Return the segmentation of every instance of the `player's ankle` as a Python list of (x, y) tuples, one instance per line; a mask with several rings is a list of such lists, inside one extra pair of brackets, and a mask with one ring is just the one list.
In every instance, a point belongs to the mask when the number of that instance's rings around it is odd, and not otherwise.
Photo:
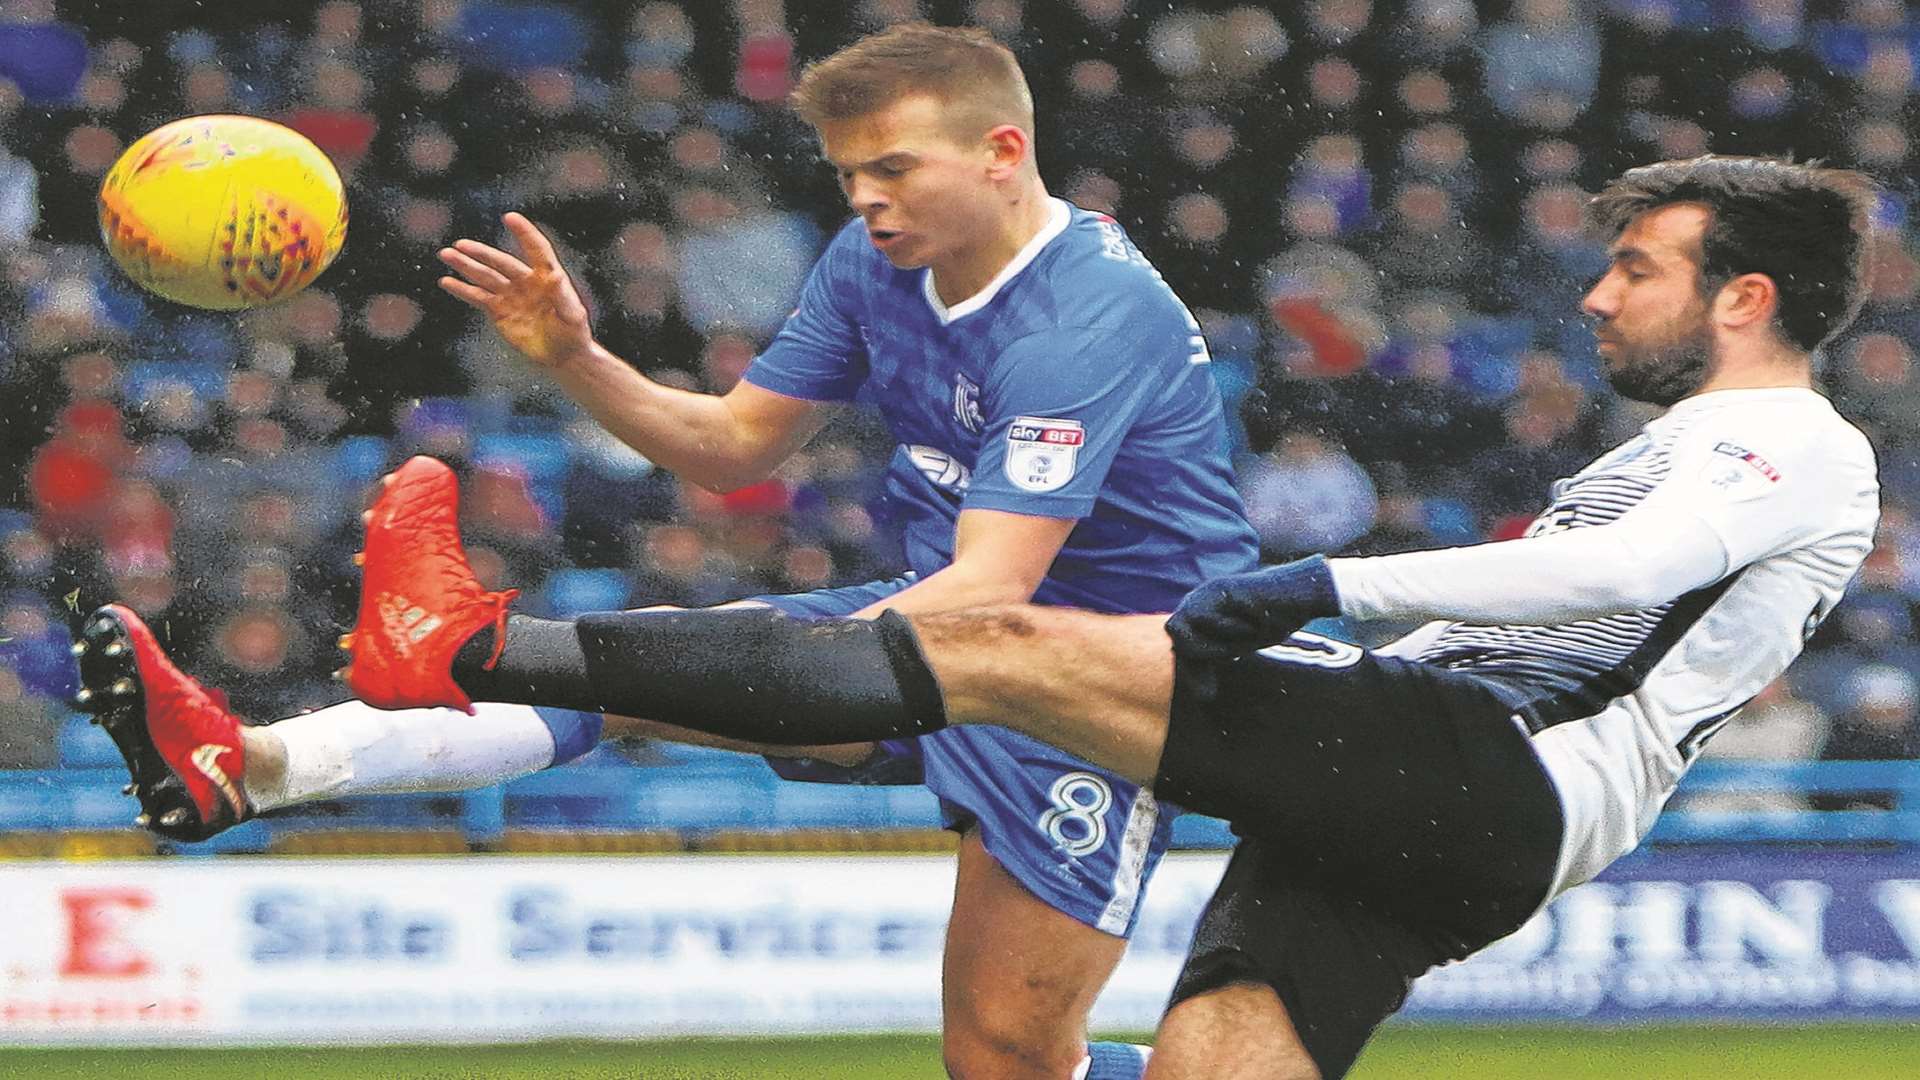
[(250, 803), (258, 809), (269, 809), (286, 801), (287, 751), (283, 740), (267, 727), (242, 727), (239, 732), (246, 766), (239, 782)]
[(483, 625), (455, 652), (450, 671), (455, 684), (474, 701), (542, 705), (596, 711), (596, 692), (575, 625), (571, 620), (548, 620), (515, 613), (507, 615), (503, 626)]
[[(494, 658), (499, 652), (500, 639), (504, 637), (504, 628), (498, 632), (493, 625), (482, 625), (455, 652), (451, 665), (451, 675), (456, 684), (471, 695), (476, 691), (475, 683), (484, 681), (484, 674), (495, 666)], [(509, 622), (515, 617), (510, 615)]]

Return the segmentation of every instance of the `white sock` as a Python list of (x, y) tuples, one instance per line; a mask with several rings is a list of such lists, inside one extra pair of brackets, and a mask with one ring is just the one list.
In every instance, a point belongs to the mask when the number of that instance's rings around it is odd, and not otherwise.
[(480, 702), (473, 716), (451, 708), (386, 711), (354, 700), (252, 730), (281, 741), (287, 754), (283, 782), (269, 788), (242, 781), (247, 795), (258, 812), (325, 798), (385, 793), (455, 791), (482, 787), (536, 772), (552, 764), (556, 746), (551, 730), (531, 706)]

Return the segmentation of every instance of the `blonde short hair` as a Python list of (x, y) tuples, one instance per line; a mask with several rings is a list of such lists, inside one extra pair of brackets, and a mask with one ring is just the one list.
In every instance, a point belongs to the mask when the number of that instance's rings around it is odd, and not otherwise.
[(913, 95), (929, 95), (947, 108), (955, 137), (970, 139), (1002, 124), (1013, 124), (1033, 133), (1033, 104), (1031, 94), (1014, 54), (982, 29), (935, 26), (922, 22), (900, 24), (861, 39), (806, 68), (790, 98), (795, 111), (817, 130), (823, 123), (867, 117)]

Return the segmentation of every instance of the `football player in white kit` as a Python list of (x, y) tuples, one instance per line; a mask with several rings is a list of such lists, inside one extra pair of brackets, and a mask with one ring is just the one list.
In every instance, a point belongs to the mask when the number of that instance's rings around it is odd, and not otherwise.
[[(1702, 745), (1793, 660), (1871, 550), (1878, 513), (1877, 467), (1868, 441), (1813, 388), (1817, 354), (1860, 310), (1874, 185), (1856, 173), (1771, 159), (1711, 156), (1632, 169), (1593, 200), (1594, 219), (1612, 237), (1610, 267), (1584, 300), (1610, 380), (1625, 396), (1667, 407), (1631, 439), (1552, 488), (1550, 504), (1522, 539), (1370, 558), (1314, 558), (1212, 580), (1190, 593), (1171, 618), (1026, 606), (804, 622), (770, 611), (595, 615), (564, 623), (513, 616), (502, 634), (480, 630), (452, 663), (452, 680), (476, 699), (633, 712), (755, 743), (829, 743), (923, 735), (956, 724), (1002, 724), (1059, 746), (1197, 810), (1230, 819), (1243, 838), (1199, 927), (1147, 1070), (1151, 1078), (1341, 1077), (1417, 976), (1510, 934), (1557, 894), (1592, 877), (1639, 842)], [(1297, 631), (1313, 617), (1433, 621), (1373, 651)]]

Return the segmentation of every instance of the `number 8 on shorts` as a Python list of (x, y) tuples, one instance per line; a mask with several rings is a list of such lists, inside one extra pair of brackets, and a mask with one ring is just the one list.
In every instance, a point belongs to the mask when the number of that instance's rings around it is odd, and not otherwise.
[(1053, 807), (1042, 815), (1038, 823), (1051, 839), (1068, 854), (1076, 858), (1090, 854), (1104, 846), (1107, 832), (1104, 815), (1113, 805), (1113, 792), (1107, 780), (1088, 772), (1073, 772), (1062, 775), (1054, 782), (1049, 793)]

